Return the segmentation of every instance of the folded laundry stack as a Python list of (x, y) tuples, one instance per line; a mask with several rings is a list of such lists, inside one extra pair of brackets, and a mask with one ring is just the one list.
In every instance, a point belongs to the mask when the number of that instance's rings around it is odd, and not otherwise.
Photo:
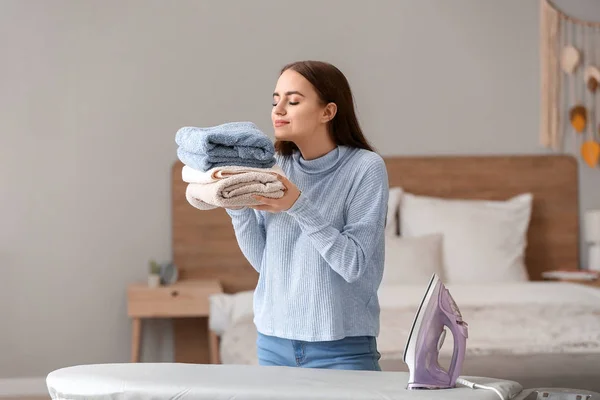
[(186, 191), (186, 199), (194, 207), (201, 210), (208, 210), (220, 207), (237, 208), (259, 204), (252, 196), (257, 194), (268, 198), (279, 198), (283, 196), (285, 187), (278, 179), (277, 175), (284, 175), (283, 171), (275, 163), (273, 142), (251, 122), (232, 122), (207, 128), (183, 127), (176, 132), (177, 156), (184, 165), (182, 172), (182, 180), (188, 184)]

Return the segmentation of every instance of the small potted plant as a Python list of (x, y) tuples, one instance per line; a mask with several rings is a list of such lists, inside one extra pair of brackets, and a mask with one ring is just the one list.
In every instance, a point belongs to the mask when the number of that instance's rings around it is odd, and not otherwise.
[(156, 261), (152, 260), (151, 260), (149, 264), (148, 286), (154, 288), (160, 286), (160, 266)]

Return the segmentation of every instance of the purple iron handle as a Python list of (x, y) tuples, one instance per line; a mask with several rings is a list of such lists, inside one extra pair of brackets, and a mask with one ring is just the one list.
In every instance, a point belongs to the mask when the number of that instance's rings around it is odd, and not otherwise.
[(452, 359), (448, 371), (449, 387), (454, 387), (462, 369), (462, 365), (464, 361), (466, 348), (466, 340), (468, 336), (468, 327), (467, 323), (463, 321), (462, 316), (459, 311), (448, 290), (444, 287), (440, 294), (441, 298), (440, 305), (447, 319), (446, 323), (444, 324), (450, 328), (453, 334), (454, 343)]

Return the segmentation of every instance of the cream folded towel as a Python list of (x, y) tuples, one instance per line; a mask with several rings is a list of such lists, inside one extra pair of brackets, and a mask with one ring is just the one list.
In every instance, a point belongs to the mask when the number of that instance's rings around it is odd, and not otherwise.
[(277, 165), (270, 168), (259, 168), (236, 166), (226, 166), (216, 167), (204, 172), (197, 170), (185, 165), (182, 170), (182, 180), (188, 183), (186, 190), (186, 200), (194, 207), (201, 210), (208, 210), (220, 207), (231, 208), (242, 208), (248, 206), (261, 204), (252, 195), (259, 195), (270, 198), (280, 198), (284, 195), (285, 186), (278, 179), (277, 175), (285, 176), (283, 170)]

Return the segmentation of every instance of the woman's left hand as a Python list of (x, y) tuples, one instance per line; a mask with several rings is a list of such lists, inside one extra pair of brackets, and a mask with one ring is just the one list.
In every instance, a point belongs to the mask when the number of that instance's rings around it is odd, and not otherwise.
[(281, 175), (278, 175), (278, 179), (282, 182), (285, 188), (283, 196), (279, 199), (269, 198), (257, 195), (252, 196), (263, 204), (251, 206), (251, 208), (274, 213), (288, 210), (293, 206), (300, 195), (300, 190), (290, 181), (285, 177)]

